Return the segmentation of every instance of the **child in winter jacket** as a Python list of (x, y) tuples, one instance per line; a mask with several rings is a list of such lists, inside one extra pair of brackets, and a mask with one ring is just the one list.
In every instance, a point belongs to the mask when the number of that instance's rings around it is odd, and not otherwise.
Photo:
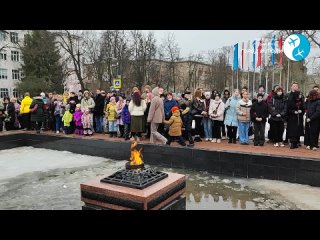
[(84, 109), (84, 112), (81, 119), (82, 119), (82, 122), (84, 131), (84, 135), (87, 136), (92, 136), (93, 132), (92, 130), (92, 126), (93, 124), (92, 119), (90, 115), (90, 112), (88, 108)]
[(179, 108), (174, 106), (173, 108), (172, 106), (172, 115), (168, 121), (165, 120), (164, 123), (170, 125), (169, 130), (169, 137), (167, 142), (165, 143), (168, 145), (170, 145), (172, 141), (173, 141), (177, 138), (178, 138), (179, 144), (183, 146), (187, 146), (186, 145), (184, 138), (182, 136), (182, 127), (183, 123), (181, 118), (180, 116), (180, 112)]
[(64, 127), (64, 133), (67, 134), (71, 134), (71, 129), (70, 125), (72, 121), (73, 117), (73, 116), (70, 112), (70, 105), (66, 105), (65, 108), (65, 112), (62, 118), (62, 120)]
[(110, 99), (110, 103), (107, 105), (106, 110), (106, 117), (108, 121), (109, 125), (109, 129), (110, 137), (111, 137), (115, 136), (116, 138), (117, 132), (117, 123), (116, 114), (117, 116), (116, 107), (116, 102), (115, 97), (111, 97)]
[(77, 104), (75, 110), (75, 112), (73, 116), (73, 119), (75, 123), (75, 134), (82, 135), (83, 135), (83, 131), (82, 116), (83, 114), (81, 110), (81, 105), (79, 104)]
[(126, 99), (126, 103), (124, 107), (122, 108), (121, 117), (122, 121), (124, 125), (124, 134), (125, 140), (129, 140), (130, 138), (129, 133), (130, 135), (130, 132), (131, 116), (128, 108), (130, 101), (130, 99)]

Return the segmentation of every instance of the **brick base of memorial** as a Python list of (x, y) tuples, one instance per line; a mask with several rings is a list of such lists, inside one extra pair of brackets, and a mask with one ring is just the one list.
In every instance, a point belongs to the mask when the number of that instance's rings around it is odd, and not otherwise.
[(154, 184), (143, 189), (138, 189), (101, 182), (104, 177), (100, 177), (81, 184), (80, 186), (81, 190), (81, 199), (84, 203), (83, 210), (185, 210), (186, 206), (186, 200), (183, 194), (186, 188), (186, 179), (185, 175), (173, 173), (167, 173), (169, 176), (159, 181)]

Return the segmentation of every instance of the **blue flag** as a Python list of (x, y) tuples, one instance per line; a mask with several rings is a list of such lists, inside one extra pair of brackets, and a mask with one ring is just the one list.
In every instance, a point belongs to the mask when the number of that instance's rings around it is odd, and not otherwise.
[(253, 63), (252, 64), (254, 70), (255, 68), (255, 59), (256, 45), (256, 41), (255, 39), (252, 43), (253, 47)]
[(272, 65), (274, 65), (275, 61), (275, 35), (274, 35), (271, 42), (272, 52)]
[(238, 43), (234, 45), (234, 49), (233, 62), (233, 70), (237, 70), (238, 68)]

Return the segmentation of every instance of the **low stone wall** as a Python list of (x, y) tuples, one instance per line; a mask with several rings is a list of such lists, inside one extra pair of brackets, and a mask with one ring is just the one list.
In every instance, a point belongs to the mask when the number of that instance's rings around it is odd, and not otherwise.
[[(251, 178), (260, 178), (276, 180), (281, 180), (294, 183), (307, 184), (313, 186), (320, 186), (320, 160), (309, 158), (271, 155), (255, 153), (250, 154), (237, 152), (212, 150), (205, 150), (193, 148), (186, 148), (147, 144), (141, 144), (143, 148), (143, 155), (145, 163), (152, 165), (187, 169), (202, 170), (213, 173), (236, 177)], [(24, 146), (32, 146), (38, 148), (44, 148), (62, 151), (68, 151), (81, 154), (103, 157), (118, 160), (130, 159), (130, 142), (116, 142), (93, 139), (82, 139), (59, 137), (45, 135), (23, 134), (19, 134), (4, 136), (0, 136), (0, 150)]]

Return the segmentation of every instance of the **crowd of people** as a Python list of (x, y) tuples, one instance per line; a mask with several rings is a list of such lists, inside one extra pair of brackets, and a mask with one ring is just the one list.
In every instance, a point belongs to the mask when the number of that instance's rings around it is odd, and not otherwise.
[(98, 89), (95, 94), (88, 91), (84, 91), (65, 93), (61, 95), (53, 93), (42, 93), (32, 98), (28, 92), (24, 93), (24, 98), (20, 101), (15, 97), (0, 99), (0, 132), (4, 126), (7, 131), (18, 129), (29, 130), (34, 130), (38, 133), (51, 130), (58, 134), (63, 133), (90, 136), (94, 134), (109, 134), (109, 136), (140, 141), (142, 137), (149, 138), (151, 143), (159, 142), (169, 145), (176, 139), (180, 145), (192, 147), (196, 142), (207, 141), (219, 144), (225, 138), (231, 145), (239, 142), (243, 145), (249, 145), (249, 137), (253, 135), (253, 146), (264, 146), (266, 124), (271, 125), (268, 134), (268, 142), (272, 142), (275, 147), (283, 147), (290, 142), (290, 149), (301, 147), (300, 137), (304, 135), (304, 144), (307, 149), (316, 150), (319, 146), (320, 118), (320, 94), (318, 86), (314, 86), (305, 99), (296, 81), (291, 86), (291, 91), (287, 93), (279, 86), (275, 86), (270, 93), (265, 93), (265, 88), (261, 85), (251, 99), (247, 88), (233, 90), (232, 94), (226, 89), (220, 94), (217, 90), (205, 91), (199, 88), (193, 94), (188, 90), (180, 95), (170, 92), (164, 93), (164, 89), (158, 86), (152, 89), (148, 84), (143, 88), (142, 92), (136, 87), (132, 88), (132, 93), (128, 95), (114, 91), (108, 92)]

